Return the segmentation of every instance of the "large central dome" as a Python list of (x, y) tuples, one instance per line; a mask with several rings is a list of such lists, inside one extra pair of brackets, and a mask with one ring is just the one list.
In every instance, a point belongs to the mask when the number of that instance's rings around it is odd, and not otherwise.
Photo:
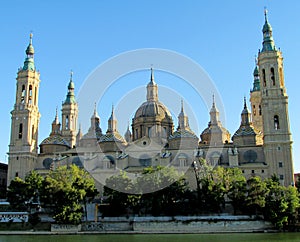
[(156, 117), (160, 119), (163, 119), (168, 118), (166, 119), (171, 119), (171, 115), (169, 111), (165, 105), (158, 101), (146, 101), (138, 108), (135, 114), (134, 118), (147, 117)]
[(145, 136), (148, 137), (153, 137), (166, 138), (173, 133), (173, 122), (171, 114), (165, 105), (158, 101), (158, 87), (154, 80), (153, 71), (151, 68), (151, 76), (150, 81), (147, 86), (147, 101), (141, 104), (141, 105), (137, 110), (133, 119), (132, 125), (133, 137), (133, 141), (141, 138)]

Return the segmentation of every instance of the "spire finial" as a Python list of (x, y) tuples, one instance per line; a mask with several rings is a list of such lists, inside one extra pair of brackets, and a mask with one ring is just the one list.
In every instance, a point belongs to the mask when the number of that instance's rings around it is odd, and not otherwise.
[(266, 5), (264, 8), (265, 21), (267, 22), (268, 21), (267, 18), (268, 11)]
[(246, 97), (244, 95), (244, 109), (248, 108), (247, 107), (246, 101)]
[(73, 72), (71, 68), (70, 73), (70, 81), (74, 80), (73, 79)]
[(183, 114), (184, 110), (183, 103), (183, 99), (181, 97), (181, 111)]
[(212, 107), (213, 106), (214, 109), (215, 107), (215, 95), (213, 93), (212, 97), (213, 101)]
[(33, 34), (31, 30), (29, 37), (30, 35), (30, 44), (32, 44), (32, 40)]
[(58, 109), (56, 105), (56, 113), (54, 121), (55, 124), (58, 124), (59, 123), (58, 114)]
[(154, 73), (152, 65), (151, 66), (151, 73), (150, 82), (153, 83), (154, 83)]
[(94, 115), (96, 116), (97, 111), (96, 102), (94, 104)]

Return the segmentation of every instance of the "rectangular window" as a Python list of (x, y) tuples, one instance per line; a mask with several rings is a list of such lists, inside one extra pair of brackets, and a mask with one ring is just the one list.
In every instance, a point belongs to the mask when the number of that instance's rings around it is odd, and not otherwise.
[(252, 170), (252, 174), (256, 173), (254, 172), (256, 171)]
[(262, 170), (261, 173), (264, 173), (264, 170)]
[(282, 168), (283, 167), (283, 163), (281, 162), (278, 163), (280, 168)]
[(284, 175), (280, 175), (279, 178), (280, 180), (284, 180)]

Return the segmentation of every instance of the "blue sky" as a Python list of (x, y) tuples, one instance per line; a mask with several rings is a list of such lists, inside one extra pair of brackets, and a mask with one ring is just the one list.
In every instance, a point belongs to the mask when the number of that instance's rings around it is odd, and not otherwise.
[[(296, 0), (287, 2), (270, 0), (186, 1), (155, 0), (147, 1), (20, 1), (1, 2), (0, 28), (2, 33), (1, 48), (2, 61), (0, 66), (2, 87), (0, 91), (1, 96), (0, 129), (2, 136), (0, 148), (0, 161), (6, 162), (10, 133), (10, 113), (15, 101), (16, 74), (19, 67), (23, 65), (30, 32), (33, 32), (33, 44), (35, 48), (35, 63), (41, 74), (39, 105), (41, 116), (39, 131), (39, 143), (49, 135), (56, 108), (61, 109), (61, 103), (65, 98), (71, 68), (74, 73), (73, 77), (76, 87), (75, 93), (77, 94), (89, 75), (95, 68), (108, 59), (123, 52), (145, 48), (159, 48), (174, 51), (190, 58), (199, 64), (208, 74), (215, 84), (221, 97), (225, 112), (224, 123), (232, 135), (239, 127), (244, 95), (249, 100), (249, 91), (252, 87), (253, 80), (254, 58), (262, 44), (262, 28), (264, 21), (264, 6), (269, 10), (269, 21), (272, 26), (276, 46), (283, 51), (285, 74), (285, 81), (289, 98), (290, 123), (294, 142), (293, 146), (295, 170), (300, 173), (300, 128), (297, 121), (300, 117), (298, 105), (300, 101), (298, 75), (300, 48), (300, 33), (299, 22), (300, 2)], [(101, 128), (106, 131), (112, 103), (116, 106), (116, 114), (120, 133), (124, 134), (128, 122), (132, 117), (135, 110), (121, 110), (121, 101), (128, 92), (135, 93), (136, 109), (145, 98), (145, 86), (149, 79), (150, 72), (145, 70), (130, 74), (116, 81), (105, 94), (97, 108), (101, 119)], [(209, 117), (210, 102), (203, 100), (182, 82), (174, 85), (176, 77), (162, 71), (156, 71), (155, 76), (156, 82), (163, 87), (160, 90), (160, 99), (167, 104), (168, 100), (161, 95), (171, 87), (185, 99), (188, 114), (196, 118), (191, 118), (191, 126), (198, 135), (206, 128)], [(180, 100), (178, 100), (178, 108), (171, 109), (175, 122), (180, 109)], [(85, 124), (91, 117), (80, 117), (84, 133), (87, 128)]]

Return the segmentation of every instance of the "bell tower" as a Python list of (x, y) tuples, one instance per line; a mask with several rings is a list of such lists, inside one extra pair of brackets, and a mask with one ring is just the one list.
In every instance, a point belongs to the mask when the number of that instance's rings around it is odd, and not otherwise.
[(257, 60), (256, 61), (256, 65), (253, 74), (254, 77), (253, 88), (250, 92), (250, 96), (252, 119), (253, 125), (258, 132), (263, 133), (263, 127), (262, 114), (261, 95), (260, 83), (259, 74), (259, 70)]
[(72, 149), (76, 144), (77, 127), (78, 111), (78, 106), (77, 102), (75, 98), (74, 90), (75, 86), (73, 80), (73, 73), (71, 70), (70, 76), (70, 80), (68, 86), (68, 92), (65, 100), (62, 105), (62, 136), (69, 144)]
[(292, 139), (290, 130), (288, 110), (288, 97), (284, 81), (283, 62), (282, 52), (275, 47), (275, 45), (272, 34), (272, 28), (268, 21), (267, 12), (265, 9), (265, 23), (263, 27), (263, 47), (258, 56), (258, 62), (260, 79), (261, 99), (261, 106), (263, 126), (264, 144), (264, 151), (267, 164), (270, 166), (270, 175), (276, 174), (279, 178), (281, 183), (286, 186), (294, 184), (292, 150)]
[(40, 78), (40, 73), (36, 70), (34, 62), (34, 49), (32, 43), (32, 34), (30, 34), (30, 41), (26, 51), (26, 56), (23, 67), (18, 69), (16, 88), (16, 97), (14, 107), (11, 113), (11, 133), (8, 156), (8, 184), (15, 177), (25, 178), (26, 174), (33, 169), (36, 162), (37, 162), (38, 146), (38, 128), (40, 116), (38, 108), (38, 97)]

